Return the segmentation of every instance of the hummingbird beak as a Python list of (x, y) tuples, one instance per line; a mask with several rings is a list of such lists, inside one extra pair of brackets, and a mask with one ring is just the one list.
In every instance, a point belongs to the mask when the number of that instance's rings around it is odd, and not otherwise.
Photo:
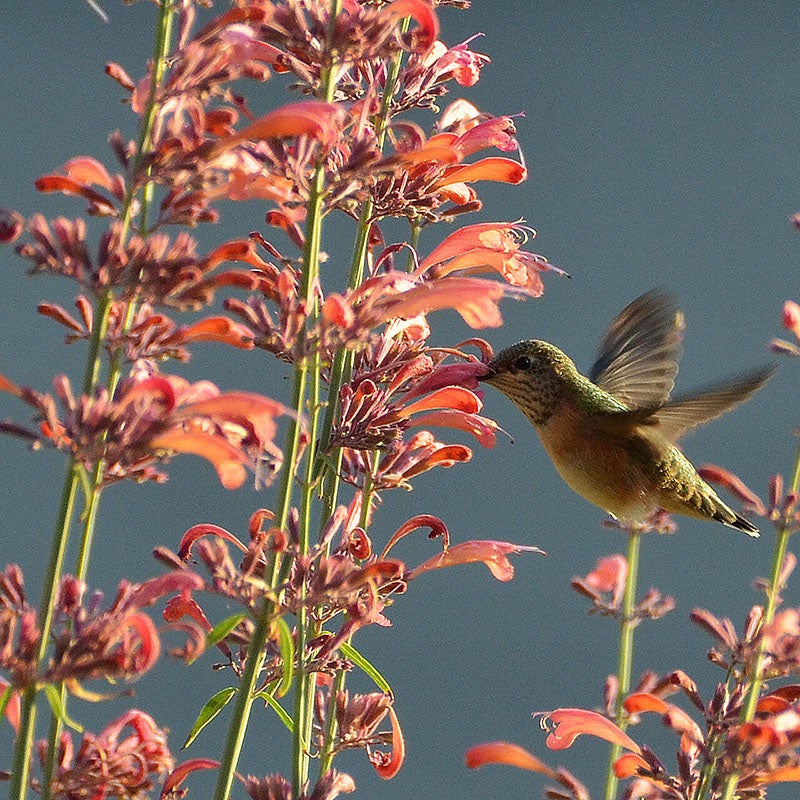
[(492, 379), (492, 378), (496, 376), (496, 371), (487, 365), (487, 372), (482, 375), (476, 376), (478, 381), (488, 381)]

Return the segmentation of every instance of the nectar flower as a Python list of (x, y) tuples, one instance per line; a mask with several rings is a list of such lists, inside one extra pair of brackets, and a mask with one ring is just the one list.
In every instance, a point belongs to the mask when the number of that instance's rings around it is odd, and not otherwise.
[(509, 542), (493, 541), (485, 540), (483, 541), (470, 541), (454, 545), (443, 552), (429, 559), (411, 571), (408, 576), (410, 580), (425, 572), (446, 567), (468, 563), (480, 562), (485, 564), (495, 578), (501, 581), (509, 581), (513, 578), (514, 570), (513, 566), (509, 560), (507, 555), (525, 552), (531, 552), (546, 555), (539, 547), (517, 545)]
[(276, 430), (275, 417), (286, 412), (281, 404), (259, 395), (241, 392), (222, 393), (210, 382), (190, 383), (179, 377), (145, 373), (133, 375), (121, 384), (115, 399), (111, 400), (105, 390), (99, 390), (96, 396), (75, 398), (67, 378), (56, 379), (56, 391), (65, 411), (63, 418), (58, 416), (54, 399), (3, 379), (0, 389), (11, 392), (38, 410), (42, 417), (41, 436), (31, 435), (69, 453), (89, 470), (101, 459), (106, 463), (105, 480), (107, 484), (125, 478), (162, 481), (166, 477), (153, 465), (177, 453), (191, 453), (210, 460), (225, 488), (238, 488), (245, 480), (247, 466), (254, 470), (258, 461), (265, 453), (279, 462), (282, 454), (273, 441)]
[(487, 764), (503, 764), (541, 773), (554, 778), (557, 772), (549, 767), (527, 750), (518, 745), (507, 742), (497, 741), (499, 742), (489, 742), (474, 746), (465, 753), (465, 762), (467, 767), (473, 769), (481, 767)]
[(482, 223), (461, 228), (448, 236), (419, 264), (418, 272), (436, 278), (454, 274), (467, 275), (474, 274), (497, 273), (510, 284), (525, 290), (528, 295), (540, 297), (544, 290), (540, 275), (544, 272), (553, 272), (560, 275), (567, 275), (564, 271), (553, 265), (544, 257), (521, 249), (527, 240), (535, 235), (534, 231), (518, 223)]
[[(265, 279), (277, 274), (277, 268), (259, 256), (251, 240), (236, 240), (224, 243), (205, 256), (198, 255), (196, 240), (183, 231), (171, 239), (164, 233), (154, 233), (146, 237), (130, 234), (123, 242), (123, 224), (116, 220), (111, 223), (98, 244), (96, 258), (91, 255), (85, 221), (58, 218), (50, 222), (37, 213), (28, 222), (30, 240), (16, 247), (17, 254), (31, 262), (32, 272), (48, 272), (70, 278), (96, 297), (110, 288), (118, 290), (118, 299), (148, 302), (152, 305), (196, 310), (212, 303), (216, 289), (230, 286), (251, 290), (259, 289)], [(227, 261), (248, 264), (248, 269), (216, 270)]]
[(103, 678), (120, 680), (139, 677), (153, 666), (160, 652), (159, 637), (152, 620), (142, 611), (165, 595), (176, 591), (188, 593), (203, 586), (202, 580), (189, 573), (175, 573), (136, 584), (121, 581), (112, 604), (107, 608), (100, 608), (100, 596), (94, 595), (84, 602), (85, 584), (70, 576), (64, 577), (60, 585), (55, 611), (56, 624), (51, 635), (55, 645), (52, 660), (37, 665), (36, 653), (41, 635), (36, 612), (26, 603), (22, 572), (11, 564), (0, 577), (0, 641), (5, 643), (0, 656), (0, 666), (9, 672), (14, 686), (22, 690), (33, 683), (65, 683), (71, 692), (89, 697), (80, 685), (83, 681)]
[[(54, 763), (56, 768), (49, 790), (54, 797), (75, 797), (118, 798), (122, 800), (146, 800), (157, 779), (164, 777), (173, 766), (173, 760), (167, 745), (167, 735), (148, 714), (138, 710), (129, 710), (97, 735), (85, 733), (76, 751), (69, 733), (63, 733)], [(43, 768), (46, 762), (47, 745), (43, 742), (40, 752)]]
[(551, 750), (560, 750), (570, 748), (579, 735), (586, 734), (600, 738), (636, 753), (641, 754), (640, 746), (608, 718), (596, 712), (577, 708), (561, 708), (551, 712), (540, 713), (542, 728), (549, 731), (545, 744)]
[[(574, 590), (592, 601), (590, 612), (620, 618), (622, 611), (622, 604), (628, 571), (627, 560), (620, 553), (597, 560), (596, 568), (584, 577), (573, 577), (571, 584)], [(657, 589), (651, 588), (634, 608), (634, 619), (638, 621), (648, 618), (657, 619), (675, 609), (675, 600), (669, 596), (663, 597)]]

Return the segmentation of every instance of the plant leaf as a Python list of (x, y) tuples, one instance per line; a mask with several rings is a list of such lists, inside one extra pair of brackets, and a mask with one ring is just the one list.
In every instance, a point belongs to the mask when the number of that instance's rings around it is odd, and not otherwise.
[(218, 623), (206, 634), (206, 648), (213, 647), (221, 641), (236, 628), (239, 623), (246, 618), (246, 613), (238, 613), (227, 618)]
[(185, 749), (189, 747), (202, 730), (211, 722), (237, 693), (236, 687), (226, 687), (213, 695), (206, 703), (200, 711), (181, 749)]
[(274, 621), (277, 630), (281, 655), (283, 663), (283, 675), (279, 684), (274, 694), (279, 698), (284, 696), (291, 687), (292, 683), (294, 668), (294, 643), (292, 635), (288, 625), (282, 617), (277, 617)]
[(266, 705), (271, 707), (276, 713), (287, 729), (292, 735), (294, 731), (294, 722), (292, 718), (273, 695), (275, 688), (271, 690), (267, 690), (257, 693), (256, 697), (263, 699)]
[(394, 696), (391, 686), (375, 666), (350, 644), (343, 641), (338, 647), (342, 655), (349, 660), (371, 678), (379, 689), (394, 698)]
[(81, 725), (70, 718), (63, 703), (60, 689), (55, 684), (47, 684), (44, 688), (47, 699), (54, 716), (60, 720), (62, 724), (72, 729), (78, 733), (83, 733), (84, 729)]

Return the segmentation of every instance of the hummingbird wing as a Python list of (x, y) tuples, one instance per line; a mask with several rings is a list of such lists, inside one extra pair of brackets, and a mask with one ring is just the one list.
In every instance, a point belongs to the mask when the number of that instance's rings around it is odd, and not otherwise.
[(657, 288), (644, 294), (632, 302), (613, 320), (600, 343), (597, 358), (588, 376), (593, 382), (632, 409), (661, 406), (668, 400), (677, 372), (683, 328), (683, 316), (673, 295)]
[(746, 400), (764, 385), (774, 372), (774, 366), (769, 366), (744, 374), (718, 385), (673, 399), (654, 412), (649, 424), (656, 423), (660, 432), (673, 443), (689, 430), (721, 415)]

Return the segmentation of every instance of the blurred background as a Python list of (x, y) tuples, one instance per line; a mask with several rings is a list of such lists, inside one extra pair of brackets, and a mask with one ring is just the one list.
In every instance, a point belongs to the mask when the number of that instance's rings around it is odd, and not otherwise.
[[(473, 48), (492, 57), (479, 85), (461, 94), (490, 114), (523, 114), (516, 125), (531, 179), (521, 187), (478, 186), (485, 210), (465, 222), (524, 219), (540, 233), (531, 248), (572, 274), (571, 280), (545, 275), (546, 293), (541, 300), (504, 303), (505, 327), (482, 333), (496, 349), (531, 336), (554, 342), (588, 370), (601, 332), (617, 312), (640, 293), (658, 285), (678, 293), (688, 324), (678, 391), (690, 390), (770, 360), (767, 342), (779, 335), (782, 301), (800, 298), (797, 271), (800, 237), (789, 219), (800, 207), (798, 147), (800, 5), (786, 2), (476, 2), (470, 11), (441, 10), (442, 38), (449, 46), (484, 32)], [(602, 555), (625, 551), (623, 534), (602, 527), (603, 513), (570, 492), (557, 476), (527, 421), (499, 393), (487, 388), (485, 410), (511, 435), (490, 451), (476, 451), (471, 464), (423, 474), (412, 492), (389, 493), (370, 533), (380, 543), (413, 513), (434, 513), (448, 523), (454, 542), (489, 537), (538, 545), (549, 554), (517, 556), (515, 580), (499, 584), (479, 565), (426, 574), (388, 610), (393, 628), (368, 630), (355, 641), (392, 684), (407, 743), (407, 765), (390, 784), (378, 780), (360, 752), (341, 757), (336, 766), (355, 775), (359, 798), (540, 797), (541, 777), (497, 766), (470, 773), (462, 764), (465, 748), (485, 740), (506, 739), (522, 744), (552, 764), (564, 764), (601, 797), (606, 757), (605, 744), (581, 738), (569, 752), (550, 753), (531, 713), (563, 706), (598, 707), (605, 676), (616, 668), (617, 628), (611, 620), (586, 616), (587, 603), (570, 590), (570, 577), (587, 573)], [(106, 136), (116, 128), (133, 137), (135, 121), (117, 85), (102, 73), (106, 61), (118, 61), (136, 78), (150, 55), (155, 6), (106, 1), (107, 24), (79, 0), (19, 1), (0, 27), (0, 108), (0, 204), (28, 214), (79, 216), (83, 206), (60, 196), (37, 196), (32, 181), (76, 155), (91, 154), (113, 167)], [(687, 670), (707, 698), (723, 674), (705, 659), (710, 639), (686, 619), (695, 606), (732, 618), (739, 630), (749, 606), (763, 600), (751, 582), (768, 573), (774, 536), (768, 527), (758, 541), (711, 523), (681, 519), (675, 536), (648, 536), (643, 543), (640, 588), (656, 587), (677, 599), (677, 611), (637, 630), (634, 672)], [(244, 537), (250, 512), (271, 502), (271, 493), (223, 490), (207, 462), (184, 456), (170, 463), (168, 485), (116, 486), (105, 494), (93, 563), (94, 587), (112, 594), (120, 576), (139, 581), (160, 572), (150, 553), (159, 543), (173, 548), (192, 524), (211, 521)], [(782, 358), (778, 374), (752, 402), (688, 437), (684, 447), (692, 461), (724, 464), (762, 495), (772, 472), (790, 473), (794, 459), (799, 364)], [(59, 372), (81, 380), (84, 347), (63, 345), (63, 329), (35, 313), (42, 299), (71, 307), (76, 289), (63, 280), (26, 277), (25, 266), (8, 247), (0, 251), (0, 374), (47, 392)], [(16, 439), (0, 438), (0, 483), (3, 487), (0, 563), (17, 562), (25, 572), (32, 601), (37, 601), (64, 468), (60, 454), (30, 453)], [(187, 669), (165, 661), (137, 685), (134, 702), (171, 729), (176, 752), (203, 700), (230, 681), (228, 672), (212, 672), (212, 655)], [(286, 367), (211, 345), (200, 345), (190, 364), (170, 367), (190, 379), (209, 378), (224, 389), (243, 388), (286, 399), (289, 389)], [(257, 713), (240, 772), (260, 775), (288, 769), (285, 734), (272, 717)], [(263, 206), (244, 204), (223, 208), (224, 226), (195, 231), (203, 248), (263, 226)], [(632, 732), (672, 767), (677, 740), (653, 717)], [(74, 716), (95, 731), (132, 703), (125, 697), (114, 704), (70, 707)], [(452, 344), (473, 334), (455, 314), (432, 316), (435, 344)], [(181, 758), (217, 755), (228, 716), (224, 714)], [(263, 87), (248, 86), (251, 108), (262, 113), (286, 96), (277, 77)], [(414, 565), (435, 551), (423, 536), (405, 541), (395, 554)], [(0, 416), (27, 422), (27, 409), (2, 394)], [(335, 240), (353, 235), (345, 222), (323, 244), (335, 256)], [(798, 575), (784, 594), (787, 604), (798, 604)], [(210, 779), (193, 778), (191, 796), (202, 797)], [(422, 241), (426, 251), (450, 230), (445, 227)], [(355, 676), (350, 688), (368, 692), (368, 680)], [(796, 797), (792, 787), (771, 792), (770, 797)]]

